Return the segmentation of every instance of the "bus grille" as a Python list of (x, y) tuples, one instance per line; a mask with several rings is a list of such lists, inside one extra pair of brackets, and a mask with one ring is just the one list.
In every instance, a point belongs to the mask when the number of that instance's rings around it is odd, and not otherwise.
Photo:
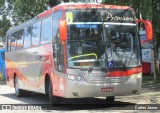
[(109, 77), (97, 75), (87, 75), (89, 76), (84, 76), (86, 82), (91, 83), (121, 83), (125, 82), (130, 78), (128, 77)]

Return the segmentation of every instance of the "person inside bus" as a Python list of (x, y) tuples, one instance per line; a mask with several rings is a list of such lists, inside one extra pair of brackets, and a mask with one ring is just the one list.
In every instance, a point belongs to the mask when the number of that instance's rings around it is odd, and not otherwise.
[(117, 47), (119, 38), (118, 32), (117, 32), (114, 30), (112, 30), (110, 34), (111, 47), (113, 51), (115, 51)]

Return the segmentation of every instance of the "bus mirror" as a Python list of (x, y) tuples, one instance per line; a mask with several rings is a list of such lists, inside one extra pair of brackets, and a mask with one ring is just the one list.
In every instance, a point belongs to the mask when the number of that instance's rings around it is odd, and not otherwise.
[(59, 28), (60, 40), (61, 42), (66, 41), (67, 31), (67, 27), (66, 20), (60, 20), (59, 24)]
[[(138, 24), (139, 26), (142, 22), (144, 29), (145, 30), (141, 30), (141, 27), (139, 32), (141, 32), (140, 35), (141, 43), (141, 44), (145, 42), (152, 41), (153, 36), (152, 25), (150, 21), (139, 19), (137, 19)], [(141, 35), (142, 37), (141, 33), (144, 35), (145, 35), (145, 38), (142, 39), (141, 37)], [(142, 31), (146, 32), (143, 34), (141, 31)]]

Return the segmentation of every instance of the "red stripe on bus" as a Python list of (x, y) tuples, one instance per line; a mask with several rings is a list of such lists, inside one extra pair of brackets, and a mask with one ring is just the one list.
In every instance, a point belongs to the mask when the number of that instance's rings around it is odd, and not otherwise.
[(130, 76), (134, 74), (141, 73), (142, 71), (142, 67), (136, 67), (138, 68), (133, 68), (129, 70), (120, 70), (114, 71), (116, 70), (112, 71), (108, 71), (106, 74), (107, 77), (117, 77), (126, 76)]
[(42, 13), (37, 16), (38, 18), (42, 18), (47, 16), (51, 14), (53, 11), (53, 9), (50, 9)]

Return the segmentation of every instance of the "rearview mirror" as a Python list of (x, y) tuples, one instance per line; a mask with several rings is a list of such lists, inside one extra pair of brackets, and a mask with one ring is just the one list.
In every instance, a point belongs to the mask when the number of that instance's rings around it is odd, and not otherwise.
[[(145, 34), (145, 39), (141, 40), (141, 44), (143, 44), (145, 42), (152, 41), (153, 36), (152, 25), (150, 21), (139, 19), (137, 19), (137, 23), (140, 24), (138, 23), (143, 23), (144, 25), (144, 30), (140, 30), (145, 32), (143, 35)], [(140, 35), (141, 35), (141, 34), (140, 33)]]
[(59, 23), (59, 27), (60, 41), (62, 42), (66, 41), (67, 31), (67, 25), (66, 20), (60, 20)]

